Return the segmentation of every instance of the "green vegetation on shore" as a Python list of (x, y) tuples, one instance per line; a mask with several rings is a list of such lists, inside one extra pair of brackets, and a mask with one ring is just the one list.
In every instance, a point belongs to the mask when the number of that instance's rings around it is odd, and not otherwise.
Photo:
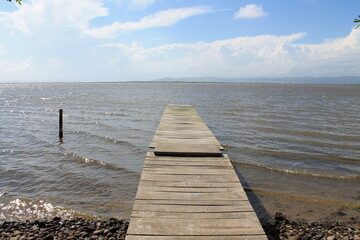
[[(17, 3), (21, 5), (21, 0), (16, 0)], [(6, 0), (10, 2), (13, 0)]]
[(359, 23), (358, 24), (355, 28), (359, 28), (360, 26), (360, 16), (359, 14), (359, 18), (355, 18), (354, 21), (355, 23)]

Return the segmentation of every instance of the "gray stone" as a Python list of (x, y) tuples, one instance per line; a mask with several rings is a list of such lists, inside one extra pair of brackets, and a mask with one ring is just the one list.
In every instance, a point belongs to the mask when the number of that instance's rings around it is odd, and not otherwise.
[(39, 227), (36, 225), (35, 224), (32, 228), (33, 231), (35, 231), (39, 230)]
[(291, 236), (287, 239), (292, 240), (298, 240), (299, 239), (299, 235), (293, 235), (295, 236)]
[(17, 230), (15, 231), (14, 231), (13, 235), (21, 235), (22, 233), (23, 232)]
[(103, 233), (103, 230), (97, 230), (92, 233), (95, 235), (99, 235)]

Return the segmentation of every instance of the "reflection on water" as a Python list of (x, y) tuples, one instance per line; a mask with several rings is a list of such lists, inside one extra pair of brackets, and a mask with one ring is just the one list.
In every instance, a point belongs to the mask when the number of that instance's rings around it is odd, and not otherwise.
[[(293, 217), (315, 220), (314, 216), (329, 216), (340, 209), (347, 217), (359, 217), (360, 184), (360, 86), (338, 85), (325, 85), (186, 83), (56, 83), (50, 84), (0, 84), (0, 220), (35, 218), (57, 215), (72, 216), (129, 217), (141, 172), (145, 155), (166, 104), (191, 104), (195, 107), (228, 153), (250, 197), (254, 196), (258, 199), (254, 204), (261, 204), (270, 215), (279, 210), (287, 212)], [(58, 137), (58, 112), (60, 108), (64, 109), (64, 139), (60, 145)]]

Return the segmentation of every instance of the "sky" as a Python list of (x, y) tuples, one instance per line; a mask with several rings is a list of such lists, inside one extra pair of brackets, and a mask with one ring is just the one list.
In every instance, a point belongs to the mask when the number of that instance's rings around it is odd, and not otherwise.
[(144, 81), (164, 78), (203, 77), (242, 78), (259, 78), (360, 76), (360, 28), (356, 29), (353, 21), (360, 13), (360, 0), (182, 0), (24, 0), (21, 6), (12, 1), (0, 0), (0, 82), (97, 81)]

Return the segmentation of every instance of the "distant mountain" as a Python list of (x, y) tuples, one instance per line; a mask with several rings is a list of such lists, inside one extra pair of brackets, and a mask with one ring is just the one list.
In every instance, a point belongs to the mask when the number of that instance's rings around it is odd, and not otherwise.
[(350, 76), (342, 76), (340, 77), (295, 77), (273, 78), (227, 78), (207, 77), (203, 77), (193, 78), (189, 77), (179, 78), (162, 78), (150, 82), (228, 82), (251, 83), (279, 83), (312, 84), (360, 84), (360, 77)]

